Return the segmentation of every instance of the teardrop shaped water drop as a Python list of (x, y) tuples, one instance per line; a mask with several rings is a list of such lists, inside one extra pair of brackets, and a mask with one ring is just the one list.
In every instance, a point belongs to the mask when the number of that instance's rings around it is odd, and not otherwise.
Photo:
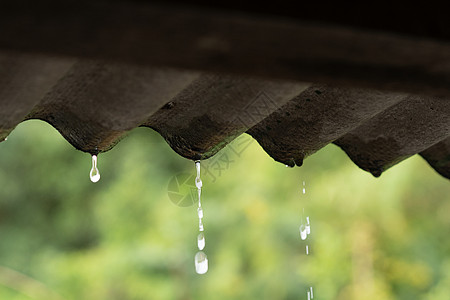
[(199, 251), (195, 256), (195, 267), (196, 273), (201, 274), (205, 274), (208, 270), (208, 261), (207, 257), (205, 253), (201, 251)]
[(100, 179), (100, 173), (97, 167), (97, 157), (96, 155), (92, 155), (92, 167), (90, 171), (90, 180), (94, 183), (98, 182)]
[(301, 239), (304, 240), (307, 238), (307, 232), (306, 227), (303, 223), (299, 228), (300, 234)]
[(197, 237), (198, 247), (199, 250), (203, 250), (205, 246), (205, 236), (203, 232), (202, 232), (200, 233), (199, 233)]

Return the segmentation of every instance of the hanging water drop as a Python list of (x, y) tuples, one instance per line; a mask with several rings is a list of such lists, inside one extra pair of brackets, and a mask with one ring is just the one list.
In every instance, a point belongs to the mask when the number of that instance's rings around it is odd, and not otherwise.
[(203, 251), (199, 251), (195, 256), (195, 267), (196, 273), (201, 274), (205, 274), (208, 270), (208, 260), (206, 255)]
[(203, 250), (205, 246), (205, 236), (203, 232), (202, 232), (198, 234), (197, 239), (198, 248), (199, 250)]
[(90, 180), (94, 183), (98, 182), (100, 179), (100, 173), (97, 167), (97, 157), (96, 155), (92, 155), (92, 167), (90, 171)]

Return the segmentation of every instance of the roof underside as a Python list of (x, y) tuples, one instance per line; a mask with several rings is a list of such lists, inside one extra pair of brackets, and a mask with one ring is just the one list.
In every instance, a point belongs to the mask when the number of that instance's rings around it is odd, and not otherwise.
[(283, 164), (300, 166), (305, 158), (331, 142), (343, 149), (355, 164), (376, 176), (401, 161), (418, 153), (442, 176), (450, 178), (450, 56), (449, 17), (419, 11), (422, 23), (412, 25), (400, 15), (381, 25), (360, 10), (360, 20), (348, 11), (329, 13), (336, 8), (329, 7), (320, 18), (284, 10), (272, 11), (260, 6), (258, 14), (230, 3), (227, 7), (209, 7), (171, 2), (163, 5), (139, 1), (39, 1), (13, 1), (0, 4), (0, 140), (4, 139), (21, 121), (28, 119), (41, 119), (51, 124), (77, 149), (94, 154), (109, 150), (129, 131), (139, 126), (146, 126), (158, 131), (178, 154), (190, 159), (205, 159), (212, 156), (239, 135), (247, 133), (257, 140), (270, 156)]

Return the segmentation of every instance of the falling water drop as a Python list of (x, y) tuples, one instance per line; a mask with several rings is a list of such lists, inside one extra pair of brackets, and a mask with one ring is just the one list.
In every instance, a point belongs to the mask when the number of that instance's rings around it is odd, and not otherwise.
[(100, 173), (97, 167), (97, 157), (96, 155), (92, 155), (92, 167), (90, 171), (90, 180), (94, 183), (98, 182), (100, 179)]
[(303, 224), (301, 224), (299, 228), (300, 234), (301, 239), (304, 240), (307, 238), (307, 230), (305, 225)]
[(198, 234), (197, 238), (198, 248), (199, 250), (203, 250), (205, 246), (205, 236), (203, 232), (202, 232)]
[(199, 219), (202, 219), (203, 217), (203, 211), (202, 207), (200, 207), (196, 210), (198, 211), (198, 215)]
[(305, 180), (304, 182), (303, 180), (303, 186), (302, 193), (305, 194), (306, 194)]
[(206, 255), (203, 251), (199, 251), (195, 256), (195, 267), (196, 273), (201, 274), (205, 274), (208, 270), (208, 260)]
[(306, 245), (306, 255), (309, 255), (309, 247), (310, 246)]
[(310, 291), (307, 291), (307, 299), (310, 300), (311, 300), (311, 296)]
[(314, 297), (313, 291), (313, 287), (311, 285), (310, 289), (311, 299), (315, 298)]

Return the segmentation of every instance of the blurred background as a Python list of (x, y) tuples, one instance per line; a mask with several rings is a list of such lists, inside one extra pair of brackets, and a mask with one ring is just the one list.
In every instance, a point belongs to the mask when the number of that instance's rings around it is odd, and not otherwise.
[[(19, 125), (0, 147), (0, 299), (26, 300), (41, 299), (307, 299), (306, 290), (312, 285), (315, 299), (448, 299), (450, 292), (450, 183), (429, 167), (422, 158), (415, 156), (395, 166), (377, 179), (355, 166), (338, 147), (329, 145), (305, 161), (304, 167), (291, 169), (273, 161), (250, 136), (244, 134), (212, 158), (202, 162), (204, 220), (209, 270), (205, 275), (196, 275), (194, 267), (194, 256), (197, 251), (198, 220), (193, 195), (194, 163), (175, 154), (157, 133), (147, 128), (137, 128), (112, 150), (99, 156), (100, 181), (94, 185), (89, 179), (91, 156), (73, 149), (50, 125), (40, 121), (28, 121)], [(305, 241), (300, 240), (299, 230), (303, 209), (311, 222), (311, 233)], [(306, 195), (302, 194), (302, 181), (306, 182)], [(309, 256), (304, 252), (309, 245)]]

